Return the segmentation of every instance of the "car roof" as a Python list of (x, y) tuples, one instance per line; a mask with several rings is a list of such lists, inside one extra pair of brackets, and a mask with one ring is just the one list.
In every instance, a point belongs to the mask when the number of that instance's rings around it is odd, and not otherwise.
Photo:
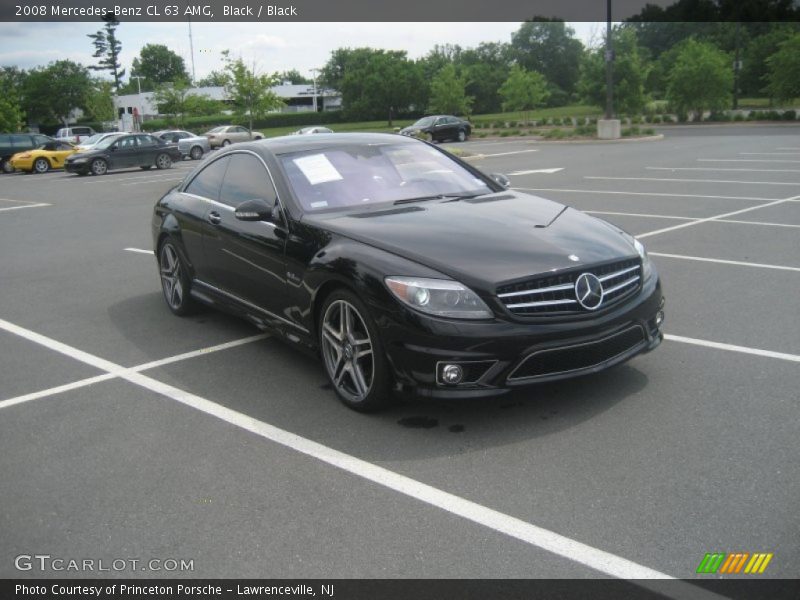
[(228, 151), (233, 151), (247, 147), (265, 149), (276, 155), (299, 152), (318, 150), (345, 145), (411, 144), (422, 143), (418, 140), (395, 134), (369, 133), (332, 133), (321, 136), (286, 136), (264, 139), (231, 146)]

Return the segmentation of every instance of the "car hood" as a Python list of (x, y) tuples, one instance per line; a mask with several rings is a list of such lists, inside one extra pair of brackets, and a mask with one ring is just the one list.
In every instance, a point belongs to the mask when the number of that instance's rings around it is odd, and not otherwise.
[(343, 215), (306, 215), (303, 221), (412, 260), (443, 273), (468, 285), (492, 293), (497, 285), (544, 272), (555, 272), (636, 255), (636, 251), (620, 230), (603, 221), (561, 204), (531, 195), (509, 191), (458, 201), (432, 201), (396, 206), (389, 209)]

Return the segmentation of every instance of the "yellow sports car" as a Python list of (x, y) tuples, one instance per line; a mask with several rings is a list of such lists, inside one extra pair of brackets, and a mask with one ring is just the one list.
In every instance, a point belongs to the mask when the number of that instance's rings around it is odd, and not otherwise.
[(24, 171), (36, 173), (44, 173), (53, 168), (63, 168), (65, 159), (76, 152), (73, 144), (54, 140), (46, 143), (35, 149), (15, 154), (11, 158), (9, 162), (14, 169)]

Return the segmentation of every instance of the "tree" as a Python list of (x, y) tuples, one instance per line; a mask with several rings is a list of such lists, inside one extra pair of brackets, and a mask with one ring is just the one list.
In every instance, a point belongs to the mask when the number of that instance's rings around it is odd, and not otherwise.
[(203, 94), (189, 94), (185, 99), (185, 114), (193, 116), (208, 116), (220, 113), (224, 107), (223, 103), (208, 96)]
[(432, 81), (430, 94), (429, 109), (430, 113), (441, 113), (457, 115), (469, 115), (473, 99), (465, 94), (466, 78), (458, 76), (455, 68), (451, 63), (442, 68)]
[(146, 44), (141, 49), (138, 57), (133, 59), (131, 77), (142, 76), (141, 87), (143, 91), (150, 91), (165, 83), (175, 83), (190, 80), (185, 64), (184, 59), (164, 45), (158, 44)]
[(187, 81), (183, 80), (179, 80), (174, 83), (164, 83), (158, 86), (154, 92), (153, 97), (158, 107), (159, 113), (175, 116), (177, 124), (182, 124), (184, 114), (186, 111), (186, 102), (188, 95), (189, 85)]
[(227, 79), (225, 73), (221, 71), (212, 70), (210, 74), (194, 83), (198, 87), (223, 87), (225, 84)]
[(485, 42), (472, 49), (466, 49), (459, 55), (459, 65), (467, 78), (466, 93), (474, 98), (473, 109), (475, 113), (482, 114), (499, 112), (502, 107), (498, 90), (508, 77), (512, 61), (510, 45), (502, 43)]
[[(635, 114), (641, 111), (646, 103), (645, 84), (650, 67), (639, 48), (635, 32), (629, 28), (615, 28), (611, 34), (616, 56), (613, 69), (614, 81), (613, 80), (614, 101), (617, 112), (625, 114)], [(587, 54), (583, 61), (578, 89), (583, 99), (590, 104), (597, 106), (604, 106), (606, 99), (606, 75), (605, 48), (599, 48)]]
[(746, 46), (743, 53), (743, 62), (740, 74), (740, 88), (743, 95), (756, 96), (764, 94), (769, 71), (767, 59), (778, 51), (781, 43), (785, 41), (793, 35), (800, 32), (800, 24), (794, 23), (774, 23), (769, 31), (752, 39)]
[(302, 76), (298, 70), (292, 69), (278, 74), (278, 77), (281, 82), (288, 81), (292, 84), (298, 85), (309, 84), (313, 84), (313, 80), (309, 78)]
[(86, 111), (93, 120), (100, 121), (113, 121), (117, 117), (112, 95), (113, 87), (110, 82), (98, 79), (95, 79), (87, 90), (84, 102)]
[(800, 34), (796, 34), (780, 44), (779, 50), (767, 59), (769, 71), (767, 79), (768, 83), (767, 90), (771, 97), (781, 100), (789, 100), (800, 97)]
[(95, 48), (94, 58), (100, 59), (97, 65), (88, 67), (93, 70), (104, 71), (108, 71), (112, 74), (114, 81), (114, 88), (118, 93), (120, 89), (121, 81), (125, 74), (125, 70), (121, 68), (119, 57), (122, 47), (121, 43), (116, 36), (116, 29), (120, 23), (116, 19), (113, 13), (108, 13), (103, 18), (106, 24), (104, 28), (93, 34), (87, 34), (93, 41)]
[(341, 48), (332, 52), (331, 57), (322, 70), (320, 79), (328, 87), (339, 90), (342, 95), (343, 110), (346, 118), (355, 120), (376, 119), (387, 116), (390, 127), (394, 115), (408, 111), (413, 105), (419, 110), (426, 106), (427, 88), (423, 83), (420, 65), (408, 59), (405, 51), (391, 51), (368, 48)]
[(513, 65), (510, 70), (509, 76), (498, 91), (503, 100), (502, 105), (504, 111), (516, 111), (525, 112), (524, 117), (528, 121), (527, 111), (534, 109), (537, 105), (541, 105), (547, 98), (548, 94), (546, 78), (541, 74), (535, 71), (527, 71), (518, 65)]
[(0, 89), (4, 90), (3, 94), (0, 98), (0, 131), (11, 132), (19, 131), (23, 127), (24, 115), (20, 103), (20, 98), (22, 94), (22, 90), (27, 73), (15, 67), (4, 67), (0, 69)]
[(227, 50), (222, 53), (226, 78), (225, 89), (237, 120), (242, 121), (247, 121), (252, 132), (254, 119), (262, 118), (267, 112), (280, 108), (284, 102), (270, 89), (279, 83), (277, 75), (257, 74), (254, 63), (252, 70), (246, 66), (242, 58), (232, 59)]
[(667, 98), (673, 108), (681, 115), (693, 111), (696, 120), (701, 120), (705, 110), (715, 111), (725, 109), (730, 103), (733, 80), (733, 73), (730, 67), (730, 57), (709, 43), (689, 39), (681, 43), (677, 51), (675, 62), (668, 76)]
[(24, 104), (31, 120), (39, 122), (59, 122), (67, 124), (67, 120), (75, 108), (86, 108), (86, 91), (91, 85), (91, 79), (87, 69), (81, 65), (68, 60), (62, 60), (51, 63), (45, 68), (35, 69), (29, 72), (24, 85)]
[(583, 44), (574, 37), (575, 31), (560, 20), (535, 20), (523, 23), (512, 36), (511, 46), (515, 62), (527, 70), (541, 73), (554, 88), (551, 92), (554, 100), (558, 97), (564, 105), (575, 90), (580, 74), (580, 65), (583, 52)]

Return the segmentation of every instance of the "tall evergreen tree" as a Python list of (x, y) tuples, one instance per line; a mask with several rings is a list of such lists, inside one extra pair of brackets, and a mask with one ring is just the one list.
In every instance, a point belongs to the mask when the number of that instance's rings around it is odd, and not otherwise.
[(102, 18), (105, 22), (104, 28), (93, 34), (86, 35), (91, 38), (95, 47), (95, 52), (92, 57), (99, 59), (98, 64), (89, 67), (90, 69), (100, 71), (108, 71), (113, 75), (115, 92), (119, 92), (121, 81), (125, 74), (125, 70), (120, 68), (119, 55), (122, 48), (122, 44), (116, 36), (115, 32), (120, 23), (112, 13), (108, 13)]

